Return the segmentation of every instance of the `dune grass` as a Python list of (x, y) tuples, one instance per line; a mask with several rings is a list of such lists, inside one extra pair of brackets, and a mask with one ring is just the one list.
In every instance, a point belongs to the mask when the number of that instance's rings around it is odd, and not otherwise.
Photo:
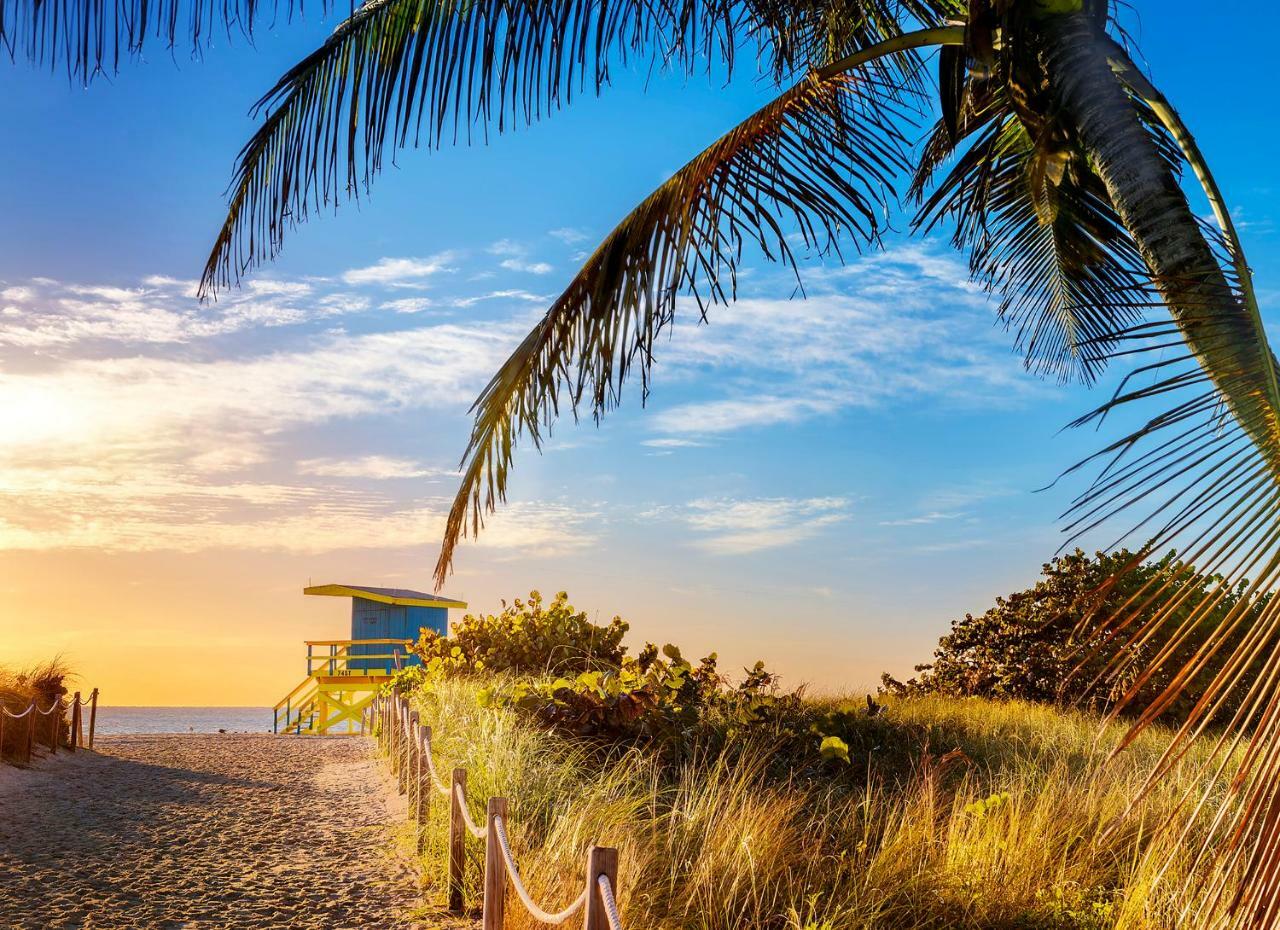
[[(65, 682), (75, 674), (60, 655), (49, 660), (22, 668), (0, 666), (0, 705), (13, 713), (21, 713), (34, 701), (40, 708), (48, 708), (60, 697), (66, 694)], [(24, 720), (5, 719), (0, 731), (0, 762), (24, 758), (28, 723)], [(31, 723), (35, 728), (35, 739), (38, 744), (47, 744), (52, 736), (52, 727), (59, 727), (63, 732), (63, 739), (68, 725), (66, 719), (57, 719), (57, 715), (35, 717)]]
[[(1162, 734), (1154, 730), (1118, 759), (1103, 765), (1119, 729), (1102, 730), (1094, 717), (1030, 704), (935, 698), (890, 701), (885, 716), (867, 724), (873, 742), (854, 754), (849, 765), (833, 763), (829, 777), (787, 778), (766, 734), (674, 765), (637, 748), (602, 751), (533, 727), (514, 710), (479, 707), (473, 681), (434, 681), (413, 697), (433, 731), (439, 769), (466, 768), (473, 815), (481, 814), (486, 796), (509, 797), (512, 840), (526, 883), (544, 906), (557, 910), (580, 892), (585, 849), (592, 841), (621, 849), (619, 898), (627, 930), (744, 930), (837, 930), (863, 928), (1005, 928), (1019, 930), (1082, 928), (1167, 928), (1175, 925), (1186, 860), (1175, 853), (1164, 882), (1153, 879), (1175, 850), (1176, 837), (1159, 828), (1182, 794), (1202, 777), (1194, 757), (1131, 816), (1120, 819), (1162, 747)], [(442, 896), (448, 805), (433, 797), (424, 872)], [(482, 844), (469, 842), (468, 899), (478, 903)], [(516, 904), (506, 917), (513, 930), (536, 926)]]

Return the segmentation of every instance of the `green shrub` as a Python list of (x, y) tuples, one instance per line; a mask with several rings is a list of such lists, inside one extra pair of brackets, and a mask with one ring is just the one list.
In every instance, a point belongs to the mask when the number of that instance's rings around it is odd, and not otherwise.
[(717, 727), (730, 730), (773, 720), (799, 701), (796, 696), (780, 694), (774, 676), (758, 663), (735, 688), (719, 673), (715, 653), (704, 658), (695, 666), (683, 657), (677, 647), (668, 643), (660, 651), (649, 643), (636, 658), (624, 658), (617, 666), (553, 680), (520, 681), (504, 701), (535, 715), (542, 724), (576, 735), (615, 740), (642, 739), (671, 745), (690, 742), (695, 732)]
[(607, 627), (593, 624), (584, 612), (575, 611), (565, 592), (559, 592), (549, 604), (545, 605), (539, 591), (532, 591), (527, 601), (516, 599), (496, 615), (466, 615), (446, 637), (425, 629), (413, 651), (422, 659), (426, 675), (442, 673), (496, 672), (570, 674), (619, 665), (627, 651), (621, 641), (630, 626), (620, 618), (615, 616)]
[[(1084, 705), (1106, 710), (1137, 681), (1136, 675), (1160, 649), (1171, 644), (1171, 656), (1139, 688), (1129, 706), (1139, 711), (1157, 697), (1244, 595), (1246, 583), (1204, 612), (1181, 640), (1173, 641), (1179, 629), (1211, 594), (1218, 579), (1189, 570), (1162, 590), (1159, 599), (1147, 604), (1145, 594), (1135, 602), (1143, 605), (1131, 622), (1140, 625), (1166, 604), (1181, 599), (1172, 617), (1137, 650), (1129, 649), (1125, 669), (1116, 677), (1108, 673), (1126, 638), (1108, 639), (1109, 627), (1093, 631), (1089, 640), (1077, 639), (1077, 629), (1086, 616), (1113, 617), (1152, 580), (1161, 576), (1177, 558), (1172, 553), (1158, 562), (1141, 564), (1124, 574), (1118, 584), (1106, 588), (1105, 583), (1134, 558), (1127, 550), (1088, 556), (1080, 549), (1043, 566), (1044, 577), (1029, 589), (998, 599), (995, 606), (979, 616), (969, 615), (952, 623), (951, 632), (941, 638), (932, 664), (916, 666), (919, 675), (904, 683), (884, 674), (883, 691), (901, 695), (938, 694), (959, 697), (982, 697)], [(1182, 719), (1209, 680), (1218, 672), (1233, 643), (1251, 626), (1246, 621), (1194, 678), (1193, 684), (1167, 709), (1167, 719)], [(1265, 600), (1259, 599), (1253, 611), (1260, 610)]]

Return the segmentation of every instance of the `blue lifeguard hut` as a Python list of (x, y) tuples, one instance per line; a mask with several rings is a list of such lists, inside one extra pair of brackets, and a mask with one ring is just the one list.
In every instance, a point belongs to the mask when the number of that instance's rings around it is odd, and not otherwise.
[(364, 731), (365, 710), (379, 690), (398, 670), (420, 662), (409, 650), (425, 628), (446, 635), (449, 608), (466, 609), (466, 602), (408, 589), (335, 584), (304, 587), (303, 594), (352, 598), (350, 637), (345, 640), (307, 641), (307, 677), (274, 707), (275, 732), (310, 734)]
[[(349, 655), (354, 656), (368, 656), (399, 652), (403, 656), (399, 665), (418, 663), (418, 659), (401, 648), (386, 649), (387, 645), (360, 641), (379, 640), (417, 641), (423, 628), (447, 635), (449, 608), (465, 609), (468, 605), (462, 601), (408, 589), (336, 584), (304, 587), (304, 595), (347, 597), (352, 599)], [(351, 659), (350, 668), (390, 674), (395, 670), (396, 658)]]

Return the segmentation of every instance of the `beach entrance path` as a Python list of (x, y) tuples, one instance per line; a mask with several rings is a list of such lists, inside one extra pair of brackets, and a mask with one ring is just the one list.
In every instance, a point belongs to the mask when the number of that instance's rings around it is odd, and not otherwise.
[(61, 754), (44, 767), (28, 771), (0, 770), (0, 928), (19, 930), (287, 930), (380, 930), (418, 926), (406, 916), (418, 903), (416, 878), (409, 865), (393, 853), (393, 830), (404, 821), (402, 802), (387, 786), (365, 740), (347, 737), (278, 737), (263, 735), (164, 735), (99, 738), (97, 753)]

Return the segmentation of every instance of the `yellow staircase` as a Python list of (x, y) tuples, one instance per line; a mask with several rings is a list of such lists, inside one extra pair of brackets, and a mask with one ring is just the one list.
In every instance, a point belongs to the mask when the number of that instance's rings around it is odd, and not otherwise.
[(368, 640), (309, 641), (307, 659), (308, 676), (275, 706), (273, 730), (278, 734), (323, 735), (333, 733), (365, 733), (365, 712), (382, 687), (402, 667), (412, 640), (374, 639)]

